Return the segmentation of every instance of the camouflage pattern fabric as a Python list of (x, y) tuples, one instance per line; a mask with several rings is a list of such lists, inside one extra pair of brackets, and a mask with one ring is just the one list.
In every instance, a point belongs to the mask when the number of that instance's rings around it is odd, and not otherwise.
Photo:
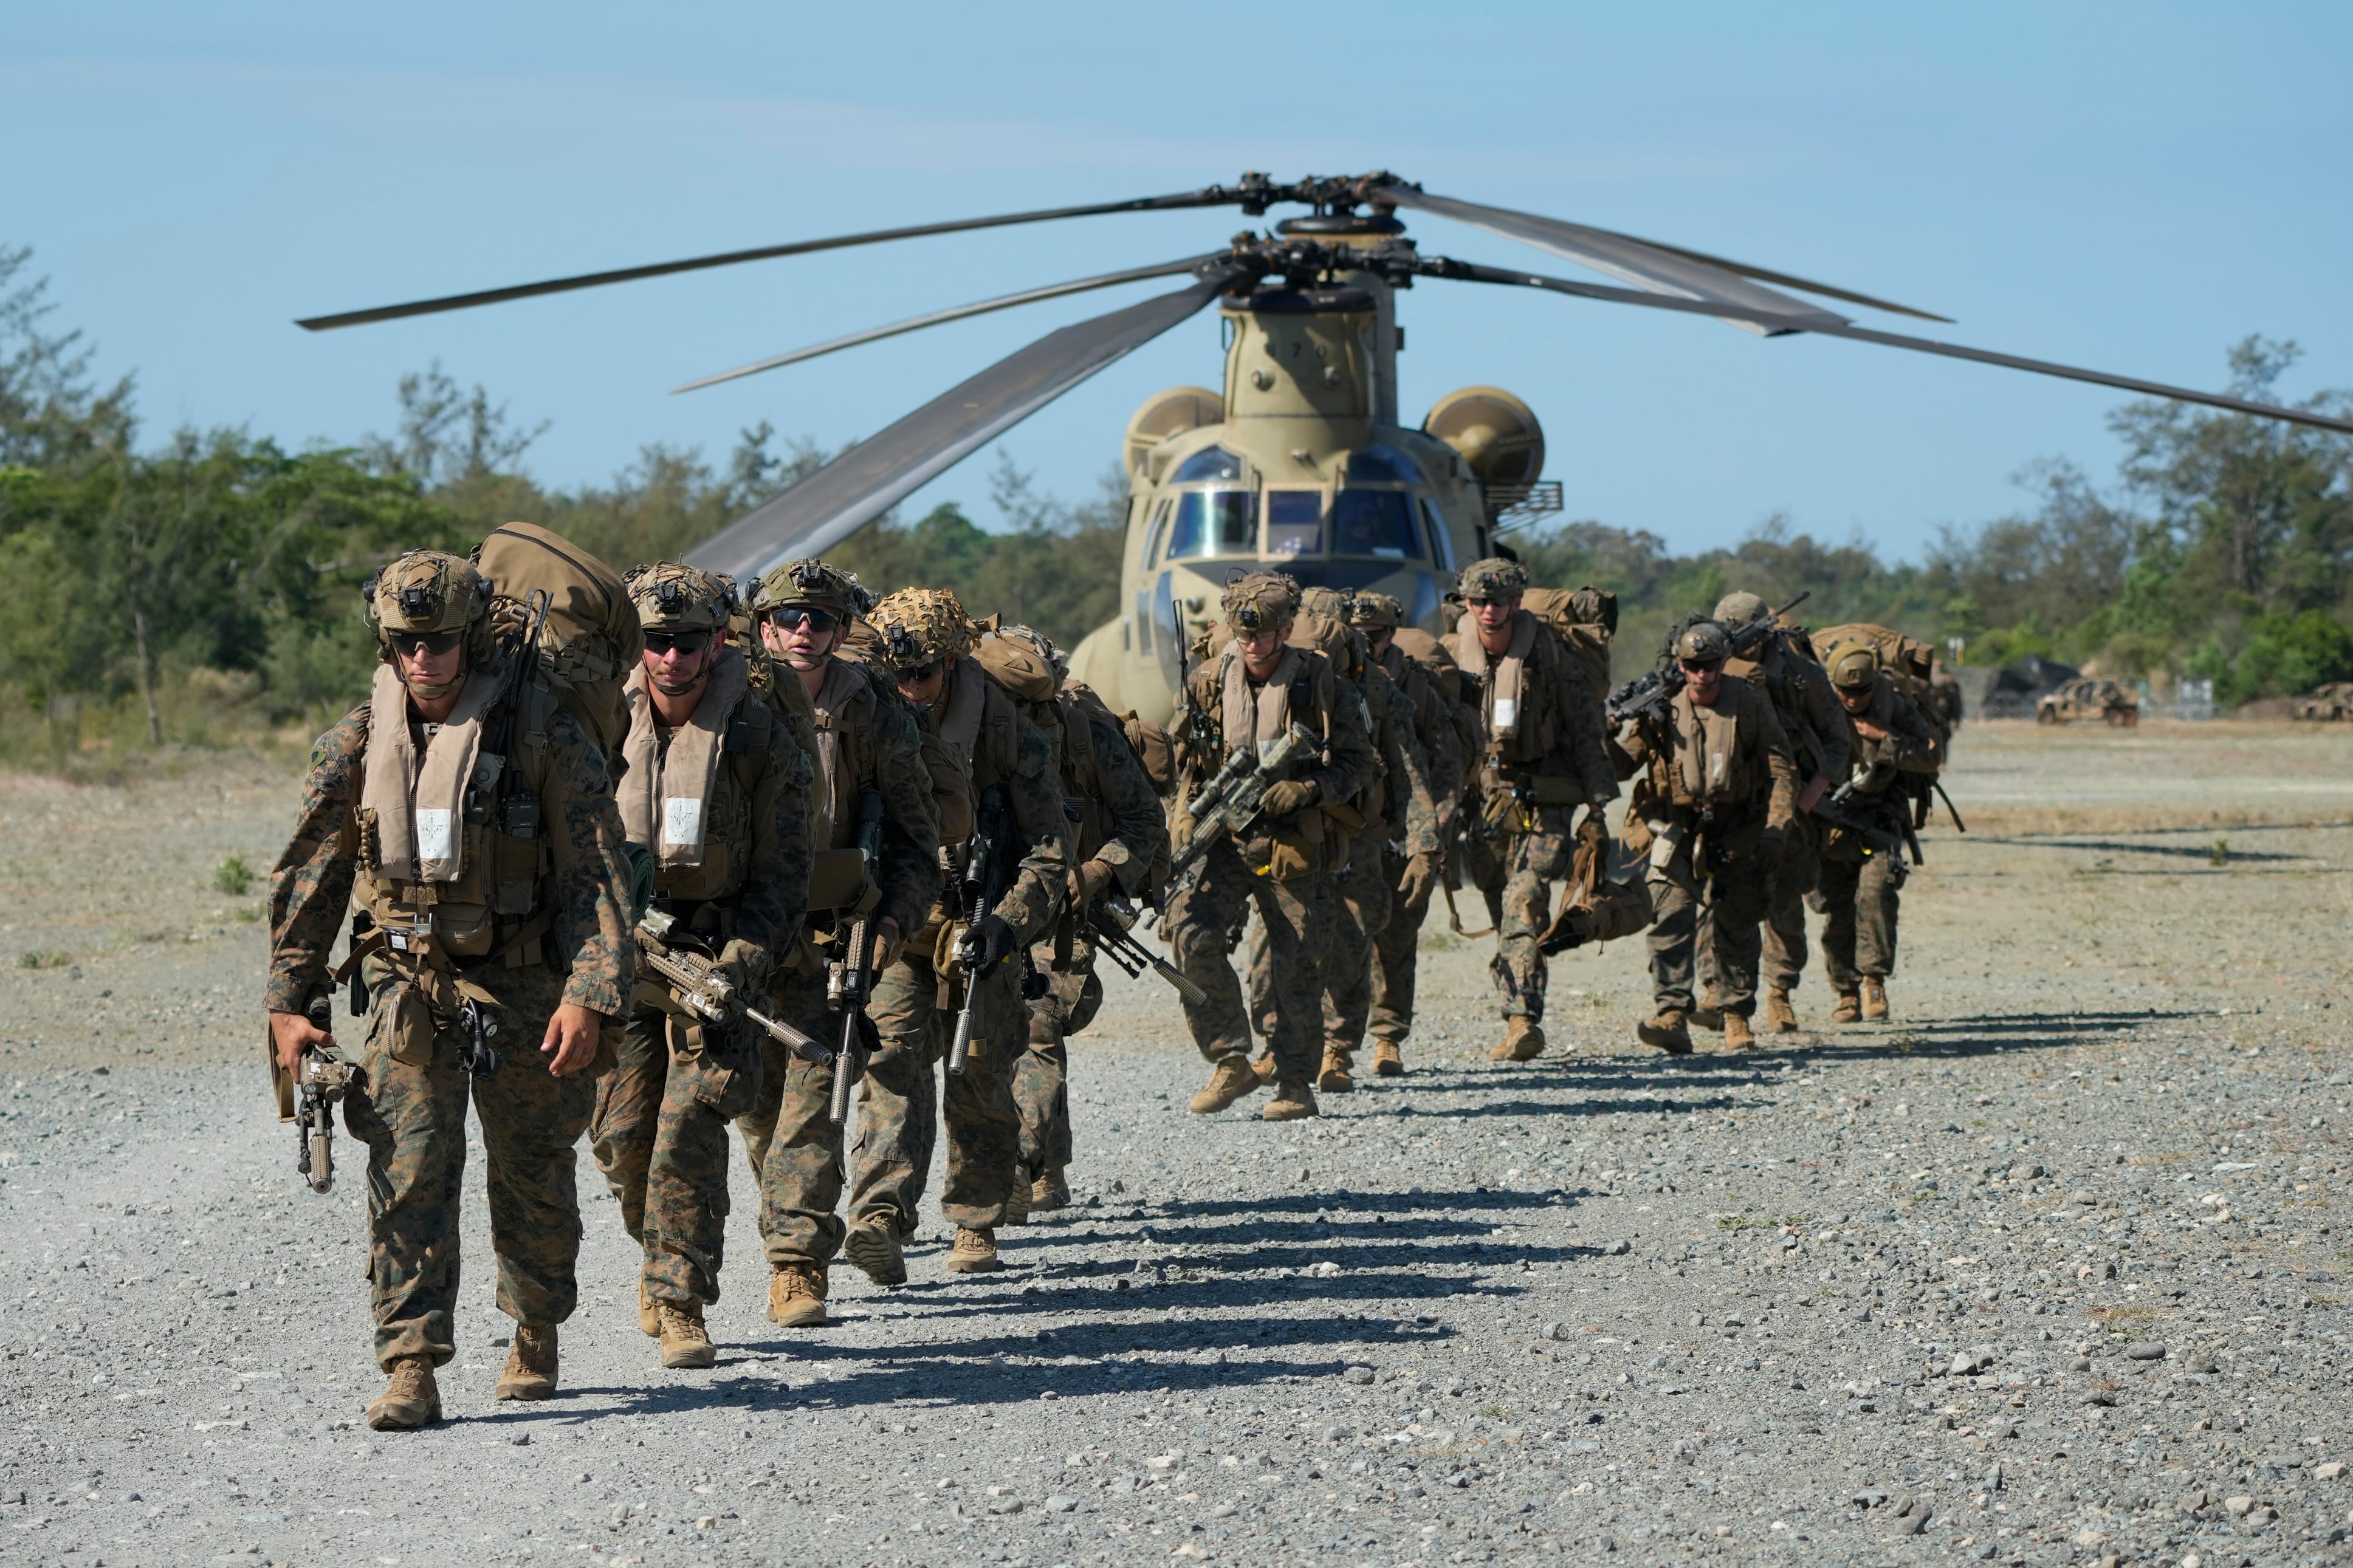
[(1464, 601), (1504, 599), (1525, 592), (1529, 583), (1528, 574), (1523, 564), (1498, 557), (1488, 557), (1474, 563), (1461, 571), (1459, 581), (1458, 596)]
[(952, 662), (965, 656), (973, 641), (970, 619), (953, 590), (909, 588), (892, 593), (878, 602), (867, 618), (881, 637), (889, 661), (895, 668), (909, 669), (934, 663)]
[[(1018, 989), (1019, 967), (1009, 961), (980, 983), (970, 1055), (963, 1075), (944, 1074), (944, 1059), (963, 1000), (961, 984), (941, 985), (928, 960), (902, 961), (885, 974), (871, 1009), (892, 1060), (881, 1074), (870, 1068), (870, 1092), (861, 1106), (853, 1213), (861, 1216), (887, 1208), (898, 1215), (902, 1236), (913, 1230), (934, 1148), (933, 1099), (935, 1089), (946, 1149), (939, 1212), (959, 1226), (1000, 1225), (1019, 1160), (1021, 1119), (1012, 1090), (1016, 1064), (1029, 1048), (1029, 1017)], [(934, 1079), (934, 1063), (941, 1064), (944, 1089)]]
[(439, 1367), (455, 1354), (454, 1314), (459, 1282), (459, 1216), (470, 1100), (482, 1128), (498, 1309), (518, 1322), (561, 1323), (577, 1306), (575, 1266), (582, 1229), (575, 1186), (574, 1146), (590, 1120), (596, 1083), (587, 1072), (554, 1079), (535, 1049), (562, 995), (559, 977), (542, 964), (508, 972), (497, 1015), (506, 1061), (493, 1077), (473, 1079), (459, 1062), (455, 1037), (445, 1035), (430, 1066), (396, 1062), (380, 1016), (373, 1018), (357, 1074), (344, 1101), (345, 1125), (368, 1149), (369, 1274), (376, 1358), (386, 1370), (397, 1358), (423, 1355)]
[(1821, 939), (1827, 975), (1834, 990), (1846, 994), (1857, 991), (1862, 976), (1887, 978), (1895, 969), (1900, 893), (1909, 868), (1896, 856), (1873, 854), (1862, 861), (1826, 860), (1821, 868), (1820, 897), (1826, 916)]
[[(844, 1187), (843, 1136), (830, 1120), (832, 1068), (812, 1064), (763, 1035), (761, 1079), (757, 1100), (736, 1121), (762, 1203), (757, 1222), (770, 1265), (797, 1262), (822, 1268), (839, 1251), (845, 1227), (836, 1212)], [(791, 972), (771, 990), (782, 1019), (829, 1045), (839, 1038), (839, 1020), (827, 1003), (825, 975)]]
[(1770, 869), (1753, 855), (1735, 857), (1715, 875), (1704, 893), (1694, 860), (1694, 841), (1687, 837), (1664, 864), (1652, 863), (1648, 877), (1655, 920), (1646, 934), (1656, 1007), (1688, 1012), (1693, 1008), (1695, 959), (1703, 920), (1709, 929), (1715, 958), (1716, 1003), (1726, 1012), (1750, 1017), (1754, 1015), (1761, 942), (1759, 927), (1770, 900)]
[(1781, 860), (1773, 876), (1764, 932), (1762, 982), (1769, 990), (1796, 991), (1808, 960), (1805, 897), (1819, 886), (1822, 865), (1817, 820), (1810, 815), (1792, 822), (1786, 838)]
[(937, 1035), (934, 1022), (940, 984), (930, 956), (934, 950), (920, 937), (878, 982), (870, 1011), (881, 1034), (881, 1048), (869, 1063), (857, 1118), (856, 1177), (850, 1196), (850, 1213), (860, 1219), (881, 1213), (892, 1214), (902, 1239), (914, 1234), (939, 1136), (939, 1094), (935, 1067), (948, 1037)]
[(1234, 845), (1225, 841), (1206, 851), (1199, 879), (1170, 902), (1164, 925), (1176, 967), (1209, 994), (1207, 1005), (1183, 1004), (1192, 1035), (1204, 1058), (1212, 1062), (1250, 1047), (1250, 1015), (1245, 1008), (1243, 990), (1228, 959), (1229, 934), (1255, 906), (1267, 933), (1263, 943), (1253, 947), (1250, 984), (1281, 1079), (1312, 1082), (1320, 1061), (1324, 965), (1339, 916), (1329, 877), (1317, 875), (1279, 883), (1250, 873)]
[(730, 1211), (727, 1128), (732, 1116), (756, 1102), (763, 1075), (762, 1053), (746, 1028), (697, 1027), (700, 1050), (681, 1054), (670, 1048), (671, 1016), (650, 1006), (634, 1010), (620, 1051), (621, 1067), (600, 1082), (590, 1128), (591, 1147), (633, 1235), (644, 1247), (641, 1279), (653, 1299), (681, 1304), (719, 1300), (725, 1220)]
[(644, 1028), (635, 1012), (617, 1043), (616, 1066), (599, 1077), (588, 1133), (593, 1157), (620, 1210), (625, 1229), (631, 1239), (643, 1244), (646, 1189), (668, 1077), (669, 1053), (660, 1027)]
[(1419, 937), (1429, 910), (1431, 895), (1426, 894), (1409, 902), (1393, 891), (1405, 871), (1408, 859), (1383, 847), (1380, 853), (1380, 874), (1386, 887), (1391, 889), (1389, 916), (1375, 931), (1370, 1004), (1366, 1030), (1374, 1039), (1400, 1045), (1409, 1035), (1413, 1020), (1418, 974)]
[(1465, 832), (1465, 868), (1471, 879), (1483, 896), (1498, 945), (1489, 966), (1502, 1017), (1525, 1016), (1533, 1024), (1544, 1018), (1549, 970), (1539, 942), (1550, 924), (1553, 885), (1566, 878), (1571, 868), (1575, 840), (1567, 828), (1567, 812), (1548, 816), (1548, 808), (1538, 808), (1539, 822), (1558, 821), (1560, 830), (1488, 837), (1474, 822)]
[(1041, 943), (1033, 949), (1033, 963), (1049, 980), (1046, 994), (1028, 1001), (1029, 1046), (1014, 1070), (1012, 1087), (1020, 1123), (1021, 1174), (1032, 1182), (1071, 1163), (1074, 1134), (1068, 1104), (1068, 1037), (1082, 1032), (1092, 1021), (1103, 1000), (1103, 986), (1095, 972), (1096, 953), (1092, 943), (1082, 937), (1073, 942), (1069, 963), (1054, 967), (1052, 943)]

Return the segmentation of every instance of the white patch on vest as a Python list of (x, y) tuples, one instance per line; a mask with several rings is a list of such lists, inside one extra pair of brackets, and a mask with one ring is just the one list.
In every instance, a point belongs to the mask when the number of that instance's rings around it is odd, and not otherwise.
[(1711, 787), (1717, 788), (1724, 786), (1726, 779), (1728, 759), (1725, 753), (1719, 752), (1711, 755), (1709, 759), (1708, 782)]
[(663, 842), (684, 848), (699, 847), (702, 841), (702, 821), (703, 801), (693, 797), (666, 797), (664, 801)]
[(1515, 699), (1498, 697), (1493, 703), (1493, 725), (1498, 733), (1510, 733), (1515, 731), (1518, 703)]
[(439, 862), (451, 860), (456, 858), (453, 832), (454, 813), (449, 809), (418, 808), (415, 810), (417, 850), (420, 861)]

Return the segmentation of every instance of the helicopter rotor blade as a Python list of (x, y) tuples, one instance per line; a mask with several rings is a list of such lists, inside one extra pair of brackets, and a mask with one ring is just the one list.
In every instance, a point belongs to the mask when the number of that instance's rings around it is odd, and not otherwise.
[(1928, 320), (1947, 319), (1868, 296), (1674, 247), (1659, 245), (1613, 231), (1425, 193), (1413, 186), (1393, 184), (1372, 187), (1367, 199), (1425, 211), (1509, 237), (1591, 268), (1648, 291), (1715, 302), (1729, 308), (1724, 317), (1736, 326), (1754, 320), (1756, 310), (1828, 322), (1845, 319), (1750, 279), (1761, 279)]
[(314, 332), (357, 325), (465, 309), (517, 300), (761, 260), (912, 238), (1092, 216), (1234, 205), (1243, 199), (1240, 193), (1219, 185), (1193, 192), (899, 227), (738, 250), (656, 264), (615, 269), (300, 320), (295, 324)]
[(923, 484), (1098, 372), (1184, 321), (1255, 272), (1247, 263), (1214, 264), (1188, 287), (1060, 329), (997, 363), (852, 448), (688, 552), (691, 564), (746, 579), (786, 558), (821, 553), (869, 523)]
[(1021, 305), (1149, 279), (1192, 273), (1224, 253), (1219, 252), (1016, 292), (958, 307), (945, 309), (818, 343), (686, 383), (670, 390), (675, 394), (696, 390), (897, 335)]
[[(2353, 419), (2239, 398), (1939, 341), (1880, 331), (1834, 318), (1830, 321), (1759, 311), (1744, 318), (1766, 335), (1814, 333), (1974, 362), (2114, 388), (2336, 432), (2353, 435)], [(1423, 258), (1418, 271), (1426, 276), (1530, 288), (1586, 299), (1717, 318), (1726, 315), (1723, 305), (1662, 294), (1604, 286), (1431, 257)]]

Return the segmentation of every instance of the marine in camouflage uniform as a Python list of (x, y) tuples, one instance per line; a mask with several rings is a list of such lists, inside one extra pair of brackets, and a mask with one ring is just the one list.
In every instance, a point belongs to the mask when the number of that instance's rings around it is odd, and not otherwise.
[(1466, 805), (1466, 856), (1497, 931), (1497, 952), (1491, 967), (1507, 1031), (1490, 1059), (1525, 1061), (1541, 1055), (1548, 970), (1539, 942), (1551, 922), (1552, 884), (1569, 874), (1575, 847), (1570, 821), (1579, 805), (1588, 808), (1576, 833), (1606, 851), (1603, 813), (1619, 790), (1606, 746), (1602, 698), (1558, 636), (1521, 605), (1528, 583), (1525, 568), (1514, 561), (1490, 557), (1463, 571), (1458, 594), (1467, 612), (1447, 642), (1452, 657), (1478, 690), (1486, 739), (1472, 800)]
[[(855, 578), (814, 559), (784, 563), (760, 579), (750, 607), (779, 689), (808, 705), (816, 765), (810, 829), (820, 873), (812, 881), (807, 921), (782, 947), (769, 993), (778, 1017), (833, 1049), (843, 1038), (844, 1020), (828, 994), (830, 969), (840, 963), (861, 910), (878, 937), (877, 970), (887, 966), (937, 897), (939, 830), (915, 722), (887, 679), (839, 651), (859, 618), (876, 600)], [(836, 1069), (787, 1050), (763, 1033), (763, 1074), (758, 1100), (737, 1121), (761, 1195), (759, 1226), (771, 1271), (767, 1316), (785, 1328), (824, 1325), (831, 1262), (844, 1246), (845, 1130), (830, 1119)], [(860, 1265), (886, 1286), (905, 1282), (901, 1228), (892, 1224), (867, 1237), (873, 1249)], [(928, 1067), (885, 1039), (867, 1062), (867, 1093), (913, 1074), (928, 1082)], [(858, 845), (868, 807), (879, 808), (873, 861), (866, 863)]]
[(1001, 814), (1013, 864), (994, 903), (976, 919), (958, 904), (965, 865), (980, 850), (980, 830), (958, 848), (940, 903), (875, 989), (873, 1016), (886, 1047), (922, 1068), (893, 1082), (874, 1079), (860, 1111), (860, 1146), (853, 1177), (853, 1260), (868, 1226), (884, 1219), (911, 1227), (928, 1173), (933, 1088), (929, 1064), (947, 1058), (961, 1009), (970, 1001), (974, 1021), (965, 1070), (948, 1073), (939, 1109), (947, 1147), (940, 1210), (957, 1227), (946, 1268), (959, 1273), (999, 1268), (995, 1229), (1027, 1202), (1014, 1203), (1022, 1124), (1011, 1085), (1030, 1033), (1023, 990), (1028, 947), (1050, 933), (1067, 901), (1071, 859), (1068, 827), (1050, 744), (971, 655), (971, 623), (953, 592), (909, 588), (881, 600), (871, 616), (900, 687), (923, 728), (968, 779), (983, 827)]
[[(723, 641), (733, 605), (733, 585), (691, 566), (665, 563), (636, 569), (625, 579), (645, 633), (646, 653), (626, 685), (631, 720), (618, 794), (625, 832), (654, 868), (650, 925), (669, 922), (655, 940), (708, 961), (738, 995), (763, 1002), (776, 965), (797, 946), (810, 876), (810, 763), (765, 699), (752, 688), (744, 657)], [(662, 977), (642, 968), (616, 1068), (601, 1079), (589, 1140), (630, 1235), (643, 1246), (639, 1326), (659, 1339), (664, 1367), (709, 1367), (717, 1354), (704, 1325), (704, 1306), (718, 1300), (728, 1201), (728, 1123), (758, 1101), (766, 1035), (743, 1016), (719, 1024), (701, 1017)]]
[[(1165, 871), (1167, 827), (1165, 810), (1119, 720), (1088, 686), (1068, 680), (1065, 656), (1041, 632), (1010, 625), (983, 637), (977, 647), (984, 666), (996, 671), (1053, 749), (1067, 815), (1075, 833), (1069, 904), (1050, 937), (1032, 945), (1031, 963), (1046, 983), (1042, 994), (1028, 1000), (1028, 1049), (1016, 1066), (1012, 1088), (1021, 1119), (1019, 1186), (1026, 1187), (1027, 1209), (1038, 1213), (1067, 1205), (1073, 1137), (1068, 1095), (1068, 1038), (1088, 1027), (1103, 998), (1087, 914), (1109, 897), (1139, 905), (1154, 888), (1155, 863)], [(1021, 690), (1003, 677), (1018, 665), (1025, 670)]]
[(1696, 948), (1704, 911), (1713, 935), (1727, 1046), (1750, 1046), (1762, 921), (1795, 805), (1795, 776), (1787, 740), (1768, 699), (1724, 669), (1731, 647), (1723, 627), (1703, 619), (1677, 632), (1671, 647), (1685, 683), (1662, 710), (1628, 721), (1618, 737), (1630, 771), (1644, 774), (1629, 806), (1629, 847), (1647, 848), (1654, 921), (1648, 936), (1657, 1015), (1637, 1029), (1642, 1043), (1674, 1053), (1688, 1053)]
[(1443, 875), (1444, 846), (1451, 838), (1461, 803), (1468, 764), (1476, 756), (1474, 719), (1455, 702), (1460, 674), (1444, 645), (1423, 631), (1403, 626), (1403, 606), (1393, 596), (1362, 592), (1353, 596), (1350, 622), (1366, 640), (1368, 653), (1402, 693), (1412, 714), (1412, 726), (1426, 763), (1438, 848), (1409, 854), (1401, 838), (1379, 845), (1380, 876), (1392, 893), (1389, 916), (1374, 932), (1367, 1029), (1375, 1041), (1375, 1071), (1382, 1077), (1403, 1074), (1402, 1044), (1410, 1032), (1415, 1005), (1419, 937), (1431, 898)]
[[(420, 1426), (441, 1415), (434, 1369), (452, 1355), (468, 1102), (481, 1119), (499, 1308), (519, 1324), (498, 1397), (544, 1398), (556, 1387), (557, 1329), (577, 1305), (575, 1262), (581, 1231), (572, 1152), (589, 1119), (603, 1031), (624, 1010), (632, 977), (622, 831), (604, 757), (567, 712), (533, 708), (513, 731), (544, 740), (512, 744), (501, 765), (488, 759), (507, 719), (506, 660), (491, 631), (491, 586), (468, 561), (430, 551), (398, 557), (369, 586), (381, 657), (373, 694), (315, 744), (293, 836), (271, 876), (271, 951), (264, 994), (277, 1060), (292, 1071), (305, 1049), (334, 1045), (302, 1016), (312, 997), (329, 986), (329, 952), (354, 900), (375, 926), (358, 943), (360, 984), (372, 1000), (367, 1033), (344, 1103), (347, 1128), (368, 1147), (370, 1276), (375, 1354), (390, 1379), (368, 1415), (378, 1429)], [(479, 1078), (467, 1066), (483, 1067), (484, 1025), (493, 1026), (501, 1065)]]
[[(1322, 652), (1363, 700), (1379, 766), (1375, 781), (1350, 805), (1363, 822), (1349, 844), (1346, 861), (1332, 877), (1341, 919), (1334, 925), (1324, 964), (1323, 1053), (1315, 1088), (1324, 1092), (1352, 1092), (1354, 1055), (1363, 1043), (1374, 997), (1376, 935), (1391, 921), (1396, 890), (1388, 871), (1388, 858), (1403, 863), (1409, 879), (1427, 874), (1434, 886), (1440, 843), (1429, 756), (1419, 737), (1408, 696), (1371, 656), (1366, 639), (1353, 627), (1354, 601), (1335, 589), (1308, 588), (1288, 642)], [(1274, 1033), (1273, 975), (1263, 923), (1250, 939), (1250, 994), (1262, 1037)], [(1261, 1082), (1272, 1079), (1276, 1068), (1271, 1048), (1256, 1066)]]
[[(1805, 897), (1815, 889), (1820, 876), (1821, 827), (1811, 811), (1829, 788), (1848, 776), (1853, 731), (1824, 671), (1793, 633), (1784, 626), (1767, 634), (1748, 658), (1727, 660), (1725, 673), (1745, 679), (1770, 701), (1790, 746), (1799, 785), (1793, 816), (1774, 873), (1763, 932), (1762, 982), (1765, 987), (1766, 1028), (1774, 1033), (1796, 1032), (1799, 1026), (1791, 998), (1808, 960)], [(1713, 1030), (1725, 1027), (1717, 1000), (1712, 925), (1702, 929), (1699, 973), (1708, 998), (1691, 1014), (1690, 1022)], [(1763, 597), (1737, 591), (1722, 597), (1712, 615), (1718, 625), (1735, 629), (1770, 613)]]
[[(1889, 1016), (1884, 983), (1895, 965), (1900, 893), (1908, 871), (1900, 853), (1875, 853), (1847, 831), (1832, 830), (1823, 848), (1818, 898), (1825, 921), (1821, 941), (1828, 977), (1838, 997), (1833, 1022), (1881, 1021)], [(1908, 809), (1904, 788), (1936, 774), (1938, 739), (1934, 727), (1895, 688), (1868, 645), (1827, 648), (1830, 679), (1856, 734), (1852, 773), (1861, 803), (1882, 800), (1890, 817)]]
[(1205, 827), (1218, 836), (1180, 880), (1163, 924), (1176, 968), (1208, 994), (1206, 1004), (1184, 1004), (1196, 1044), (1214, 1070), (1188, 1108), (1198, 1115), (1222, 1110), (1261, 1086), (1249, 1060), (1251, 1019), (1228, 957), (1233, 932), (1254, 906), (1266, 931), (1262, 976), (1252, 984), (1269, 1029), (1277, 1091), (1261, 1118), (1282, 1121), (1318, 1114), (1314, 1090), (1328, 952), (1341, 914), (1331, 881), (1356, 829), (1351, 803), (1376, 779), (1378, 765), (1362, 699), (1321, 652), (1287, 644), (1301, 603), (1298, 584), (1288, 575), (1260, 572), (1230, 583), (1222, 604), (1234, 640), (1190, 676), (1180, 721), (1182, 793), (1173, 837), (1181, 848), (1198, 828), (1187, 807), (1233, 755), (1256, 753), (1298, 726), (1321, 739), (1321, 750), (1267, 788), (1258, 817), (1238, 832)]

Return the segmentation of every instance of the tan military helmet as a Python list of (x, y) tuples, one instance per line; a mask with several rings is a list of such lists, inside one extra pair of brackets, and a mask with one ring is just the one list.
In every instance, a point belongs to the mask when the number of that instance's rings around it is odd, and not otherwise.
[(1738, 627), (1767, 615), (1769, 607), (1761, 595), (1743, 591), (1736, 591), (1724, 595), (1713, 610), (1713, 619), (1725, 627)]
[(882, 640), (885, 658), (896, 671), (903, 675), (934, 664), (954, 662), (969, 651), (973, 642), (970, 618), (952, 590), (909, 588), (887, 595), (875, 605), (868, 617)]
[(1673, 656), (1682, 662), (1722, 664), (1730, 655), (1730, 643), (1724, 628), (1714, 621), (1703, 619), (1690, 625), (1676, 634), (1672, 646)]
[(1403, 626), (1404, 606), (1395, 596), (1376, 592), (1362, 591), (1353, 595), (1349, 622), (1357, 628), (1395, 629)]
[(631, 568), (622, 579), (645, 630), (653, 631), (725, 630), (735, 607), (736, 590), (732, 580), (681, 563), (662, 562)]
[(1868, 644), (1854, 644), (1832, 649), (1827, 666), (1832, 684), (1843, 691), (1865, 690), (1874, 687), (1880, 668), (1877, 651)]
[(845, 622), (866, 616), (876, 605), (879, 596), (860, 584), (855, 574), (843, 572), (818, 559), (807, 558), (783, 563), (762, 576), (755, 586), (749, 607), (755, 618), (764, 618), (775, 610), (792, 604), (827, 609)]
[[(489, 668), (494, 661), (491, 585), (474, 564), (459, 555), (421, 549), (397, 557), (364, 585), (369, 620), (375, 626), (381, 662), (396, 664), (391, 640), (395, 634), (464, 633), (468, 670)], [(429, 700), (448, 689), (418, 691)]]
[(1299, 583), (1286, 573), (1251, 572), (1238, 574), (1229, 580), (1220, 601), (1227, 621), (1236, 633), (1258, 631), (1263, 627), (1280, 627), (1295, 618), (1303, 598)]
[(1461, 572), (1454, 597), (1464, 603), (1498, 601), (1524, 595), (1530, 583), (1525, 565), (1501, 557), (1489, 557), (1474, 563)]

